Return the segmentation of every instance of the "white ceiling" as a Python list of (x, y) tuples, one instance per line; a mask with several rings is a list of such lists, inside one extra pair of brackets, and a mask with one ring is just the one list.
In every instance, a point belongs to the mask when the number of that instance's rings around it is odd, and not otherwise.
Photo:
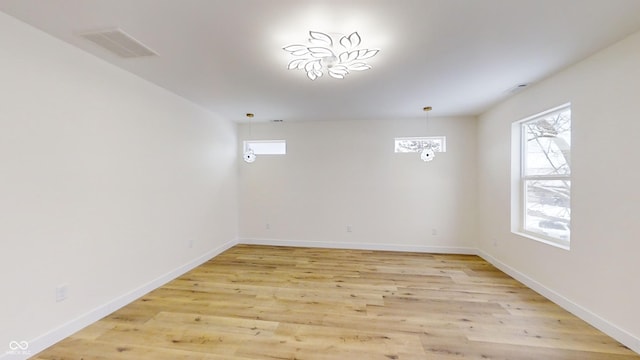
[[(431, 105), (435, 116), (478, 115), (509, 94), (507, 90), (521, 83), (533, 83), (640, 29), (640, 0), (294, 0), (0, 0), (0, 10), (211, 110), (228, 119), (242, 121), (246, 112), (254, 112), (258, 121), (281, 119), (288, 121), (335, 119), (396, 119), (422, 117), (422, 106)], [(306, 42), (309, 30), (347, 34), (358, 30), (364, 47), (382, 49), (378, 55), (368, 61), (372, 70), (351, 73), (343, 81), (326, 76), (311, 82), (302, 71), (285, 70), (290, 56), (280, 48), (286, 45)], [(158, 53), (158, 57), (120, 58), (79, 36), (83, 32), (107, 28), (120, 28)]]

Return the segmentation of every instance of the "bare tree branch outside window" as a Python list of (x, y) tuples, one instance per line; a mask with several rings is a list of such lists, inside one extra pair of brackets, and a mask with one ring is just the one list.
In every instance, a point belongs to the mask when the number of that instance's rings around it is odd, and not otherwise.
[(395, 153), (407, 153), (420, 152), (424, 149), (431, 149), (436, 152), (446, 152), (446, 137), (442, 136), (434, 136), (432, 137), (421, 137), (399, 138), (395, 138)]
[(523, 138), (522, 181), (525, 207), (524, 222), (524, 230), (563, 240), (568, 242), (570, 235), (570, 222), (571, 158), (570, 154), (571, 146), (571, 107), (566, 107), (552, 113), (544, 115), (522, 123)]

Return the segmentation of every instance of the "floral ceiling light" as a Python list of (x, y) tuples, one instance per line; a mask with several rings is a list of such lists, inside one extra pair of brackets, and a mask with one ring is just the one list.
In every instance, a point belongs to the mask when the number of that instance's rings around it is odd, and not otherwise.
[(301, 70), (305, 71), (309, 79), (314, 80), (320, 77), (325, 73), (334, 78), (338, 79), (342, 79), (352, 71), (362, 71), (371, 69), (371, 66), (364, 61), (373, 57), (379, 53), (380, 49), (372, 49), (360, 48), (361, 38), (357, 32), (354, 32), (349, 35), (330, 35), (326, 33), (314, 31), (309, 31), (309, 35), (308, 44), (295, 44), (284, 47), (283, 49), (295, 58), (288, 63), (288, 70)]

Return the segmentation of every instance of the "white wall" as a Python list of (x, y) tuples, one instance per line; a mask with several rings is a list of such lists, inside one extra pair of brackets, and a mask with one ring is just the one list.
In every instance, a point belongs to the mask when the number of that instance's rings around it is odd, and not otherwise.
[[(287, 156), (259, 156), (254, 164), (240, 164), (240, 238), (245, 242), (300, 245), (405, 250), (467, 252), (474, 247), (476, 185), (475, 156), (476, 122), (474, 118), (431, 118), (425, 127), (426, 116), (412, 120), (344, 121), (272, 123), (256, 123), (250, 128), (245, 123), (239, 127), (239, 149), (244, 139), (285, 139), (287, 143)], [(417, 154), (394, 154), (394, 137), (423, 136), (447, 135), (447, 153), (439, 153), (431, 163), (423, 163)], [(346, 232), (347, 225), (352, 225), (352, 232)], [(436, 229), (437, 235), (432, 235), (432, 229)]]
[[(122, 297), (168, 276), (222, 249), (237, 238), (237, 173), (236, 126), (160, 88), (112, 66), (0, 13), (0, 285), (0, 357), (11, 340), (46, 343), (56, 337), (56, 328), (88, 314), (109, 310), (104, 305), (131, 300)], [(58, 284), (68, 284), (68, 300), (56, 303), (53, 297)]]
[[(483, 115), (477, 127), (474, 118), (430, 118), (428, 134), (424, 130), (424, 119), (264, 124), (252, 126), (251, 139), (286, 139), (289, 153), (284, 157), (262, 156), (253, 164), (236, 164), (240, 151), (235, 126), (173, 95), (0, 13), (0, 285), (0, 357), (9, 341), (55, 339), (46, 336), (71, 321), (109, 310), (104, 304), (121, 304), (130, 295), (173, 275), (232, 244), (237, 237), (239, 209), (241, 238), (250, 242), (405, 250), (468, 252), (478, 245), (482, 255), (550, 291), (639, 352), (640, 346), (640, 293), (637, 260), (640, 249), (637, 226), (640, 174), (634, 152), (640, 127), (635, 108), (640, 90), (640, 33), (534, 86)], [(511, 122), (568, 101), (573, 103), (573, 219), (571, 252), (510, 234), (510, 134)], [(448, 151), (425, 165), (416, 154), (393, 154), (393, 136), (447, 135)], [(69, 299), (56, 304), (53, 289), (62, 283), (69, 286)], [(248, 138), (248, 125), (241, 125), (238, 139)]]
[[(640, 163), (636, 157), (640, 127), (638, 116), (638, 103), (640, 99), (640, 32), (611, 47), (598, 53), (515, 96), (480, 117), (478, 128), (479, 155), (478, 160), (479, 199), (478, 204), (480, 236), (478, 246), (486, 256), (518, 273), (559, 301), (634, 349), (640, 352), (640, 265), (640, 231), (638, 227), (640, 196)], [(512, 234), (510, 230), (510, 134), (512, 122), (566, 102), (572, 102), (572, 227), (571, 250), (566, 251)]]

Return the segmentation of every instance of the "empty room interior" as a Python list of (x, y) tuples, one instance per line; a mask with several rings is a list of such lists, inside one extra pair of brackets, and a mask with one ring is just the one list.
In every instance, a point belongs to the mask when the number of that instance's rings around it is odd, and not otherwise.
[(0, 284), (0, 359), (620, 359), (640, 359), (640, 211), (640, 161), (634, 159), (640, 127), (640, 0), (271, 0), (0, 0)]

